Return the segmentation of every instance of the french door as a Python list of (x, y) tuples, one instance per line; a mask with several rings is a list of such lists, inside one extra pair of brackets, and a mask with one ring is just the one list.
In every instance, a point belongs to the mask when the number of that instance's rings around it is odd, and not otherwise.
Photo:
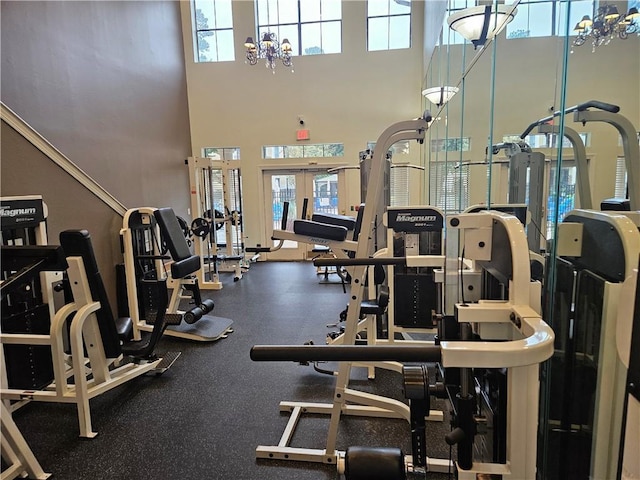
[[(293, 221), (301, 218), (304, 199), (309, 199), (305, 218), (310, 220), (312, 213), (330, 213), (337, 214), (345, 209), (339, 202), (339, 191), (343, 189), (344, 180), (339, 179), (340, 174), (336, 172), (329, 172), (325, 169), (289, 169), (285, 170), (267, 170), (263, 171), (264, 191), (265, 196), (264, 201), (267, 238), (271, 239), (273, 231), (281, 229), (285, 201), (289, 203), (286, 230), (293, 231)], [(268, 254), (268, 260), (303, 260), (311, 258), (313, 245), (286, 240), (280, 250)], [(271, 245), (275, 246), (280, 242), (271, 240)]]

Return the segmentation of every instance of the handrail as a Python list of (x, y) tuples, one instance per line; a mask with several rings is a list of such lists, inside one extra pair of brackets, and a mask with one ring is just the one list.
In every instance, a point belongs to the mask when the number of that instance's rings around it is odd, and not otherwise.
[(79, 167), (55, 147), (29, 124), (6, 105), (0, 101), (0, 118), (16, 131), (24, 138), (55, 163), (121, 216), (126, 213), (127, 209), (124, 205)]
[[(584, 111), (590, 108), (596, 108), (596, 109), (612, 113), (618, 113), (620, 109), (619, 106), (595, 100), (591, 100), (568, 108), (564, 111), (564, 115), (578, 111)], [(537, 126), (550, 121), (555, 117), (561, 115), (563, 111), (556, 111), (551, 115), (540, 119), (530, 124), (520, 136), (522, 140)]]

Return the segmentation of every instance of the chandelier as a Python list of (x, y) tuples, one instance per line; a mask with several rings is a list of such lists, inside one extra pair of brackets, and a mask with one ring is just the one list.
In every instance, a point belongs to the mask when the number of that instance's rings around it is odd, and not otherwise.
[(592, 20), (587, 14), (578, 22), (574, 28), (577, 36), (572, 43), (575, 46), (582, 46), (588, 39), (592, 38), (592, 51), (594, 52), (597, 47), (604, 44), (608, 44), (614, 38), (626, 39), (628, 35), (638, 32), (638, 24), (636, 20), (640, 15), (637, 8), (630, 8), (626, 15), (620, 15), (615, 5), (607, 5), (599, 7)]
[(248, 37), (245, 42), (247, 62), (251, 65), (256, 65), (259, 59), (265, 59), (266, 68), (270, 68), (275, 75), (276, 61), (280, 59), (285, 67), (293, 67), (292, 58), (292, 46), (285, 37), (280, 45), (275, 34), (271, 32), (265, 32), (262, 36), (261, 40), (256, 45), (252, 37)]

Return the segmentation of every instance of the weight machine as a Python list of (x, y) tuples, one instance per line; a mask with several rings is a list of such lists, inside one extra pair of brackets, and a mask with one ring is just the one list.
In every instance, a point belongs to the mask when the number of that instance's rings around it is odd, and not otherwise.
[[(168, 322), (165, 315), (166, 301), (159, 300), (155, 307), (157, 320), (152, 333), (137, 341), (132, 341), (125, 330), (120, 332), (111, 312), (87, 231), (65, 231), (60, 234), (61, 246), (6, 246), (1, 249), (3, 277), (2, 291), (3, 331), (0, 337), (3, 349), (3, 387), (0, 392), (2, 398), (14, 410), (31, 401), (66, 403), (76, 404), (81, 437), (92, 438), (98, 434), (92, 430), (89, 400), (127, 381), (149, 372), (162, 373), (172, 365), (180, 353), (169, 353), (160, 358), (154, 354), (154, 348)], [(28, 324), (34, 320), (42, 301), (37, 286), (38, 276), (41, 271), (65, 271), (73, 300), (58, 310), (46, 330), (29, 333), (17, 331), (15, 325)], [(14, 361), (15, 356), (26, 350), (29, 361), (22, 363)]]
[[(360, 260), (356, 263), (369, 264), (376, 267), (369, 269), (368, 276), (369, 298), (378, 298), (376, 302), (369, 300), (361, 305), (361, 316), (367, 317), (359, 322), (358, 332), (365, 331), (367, 345), (385, 345), (400, 342), (405, 344), (414, 343), (423, 343), (425, 339), (413, 340), (411, 334), (435, 333), (436, 319), (442, 312), (442, 290), (436, 282), (436, 271), (444, 268), (445, 260), (443, 242), (444, 214), (436, 207), (413, 206), (415, 207), (386, 207), (384, 223), (386, 227), (387, 237), (384, 244), (388, 246), (377, 251), (373, 257), (377, 263), (373, 264), (366, 260)], [(353, 262), (336, 259), (319, 259), (314, 262), (317, 266), (353, 266)], [(375, 269), (381, 269), (387, 266), (386, 287), (377, 286)], [(390, 308), (380, 308), (381, 293), (376, 290), (387, 290)], [(344, 328), (342, 334), (338, 336), (332, 335), (328, 343), (339, 344), (344, 341)], [(401, 364), (381, 364), (376, 366), (401, 371)], [(408, 256), (414, 257), (414, 262), (421, 266), (407, 266), (402, 259)], [(369, 366), (369, 379), (374, 378), (374, 368)]]
[(523, 142), (507, 142), (491, 146), (494, 155), (504, 148), (509, 164), (509, 182), (508, 203), (513, 204), (526, 204), (528, 208), (529, 218), (522, 223), (529, 224), (527, 235), (529, 247), (532, 252), (541, 253), (541, 229), (544, 222), (546, 210), (544, 190), (545, 166), (545, 155), (540, 152), (533, 152), (529, 146)]
[[(161, 209), (146, 207), (127, 210), (123, 220), (123, 227), (120, 232), (124, 254), (124, 265), (128, 311), (133, 323), (134, 335), (137, 339), (142, 331), (149, 331), (153, 329), (154, 319), (148, 308), (153, 301), (152, 295), (146, 293), (145, 280), (164, 280), (172, 292), (168, 305), (167, 315), (173, 320), (165, 332), (169, 335), (199, 341), (214, 341), (224, 337), (232, 331), (232, 319), (209, 315), (215, 306), (211, 299), (202, 300), (197, 273), (201, 271), (200, 257), (191, 253), (184, 237), (182, 229), (172, 209), (168, 208)], [(187, 300), (193, 305), (186, 311), (179, 311), (181, 300)]]
[[(310, 220), (306, 220), (308, 204), (306, 197), (303, 202), (302, 215), (300, 219), (293, 220), (292, 230), (288, 230), (289, 224), (288, 213), (289, 203), (284, 201), (280, 229), (273, 230), (271, 239), (278, 242), (274, 247), (248, 247), (245, 251), (257, 254), (273, 252), (279, 250), (287, 240), (326, 247), (338, 258), (347, 258), (355, 252), (358, 246), (357, 240), (361, 229), (363, 216), (365, 211), (364, 205), (360, 205), (356, 219), (347, 216), (328, 214), (313, 214)], [(349, 233), (352, 235), (352, 239), (348, 239)]]
[[(193, 218), (191, 229), (195, 237), (194, 246), (195, 252), (201, 259), (202, 268), (196, 273), (201, 288), (217, 290), (223, 288), (219, 276), (219, 272), (233, 272), (235, 281), (239, 281), (244, 273), (249, 267), (249, 262), (245, 260), (245, 251), (242, 217), (241, 168), (233, 167), (233, 162), (226, 160), (218, 160), (210, 158), (189, 157), (186, 162), (189, 168), (191, 200), (191, 210)], [(219, 235), (222, 231), (224, 238), (224, 244), (220, 243)]]
[[(48, 241), (46, 222), (48, 215), (48, 208), (41, 195), (27, 195), (29, 196), (0, 197), (1, 227), (0, 233), (2, 246), (47, 245)], [(39, 286), (42, 290), (42, 302), (47, 305), (50, 319), (55, 315), (54, 294), (54, 288), (62, 279), (62, 274), (58, 272), (41, 272)]]
[[(640, 233), (634, 223), (621, 212), (601, 212), (585, 210), (570, 211), (557, 229), (557, 252), (554, 288), (552, 292), (553, 310), (546, 313), (556, 334), (554, 355), (543, 371), (542, 382), (541, 433), (540, 444), (544, 446), (539, 459), (539, 469), (546, 479), (619, 478), (621, 463), (620, 455), (627, 395), (638, 394), (632, 387), (634, 374), (628, 369), (631, 348), (632, 314), (621, 316), (620, 311), (633, 312), (635, 272), (640, 256)], [(546, 281), (551, 284), (551, 271)], [(631, 431), (637, 425), (630, 424)]]
[[(280, 409), (291, 413), (291, 417), (278, 446), (257, 446), (256, 453), (257, 458), (266, 458), (331, 463), (337, 463), (339, 456), (336, 447), (337, 433), (341, 415), (359, 415), (390, 418), (403, 418), (409, 420), (410, 416), (409, 408), (402, 402), (358, 391), (348, 388), (351, 367), (351, 363), (341, 363), (337, 376), (335, 400), (333, 404), (312, 404), (297, 402), (281, 402)], [(360, 307), (364, 296), (366, 268), (374, 259), (369, 258), (371, 250), (371, 235), (374, 227), (375, 209), (365, 208), (362, 219), (362, 226), (358, 242), (348, 246), (355, 247), (356, 256), (348, 261), (349, 255), (342, 251), (345, 244), (346, 227), (339, 236), (334, 237), (338, 248), (332, 249), (351, 265), (352, 282), (343, 342), (344, 346), (355, 345), (359, 324)], [(383, 180), (384, 160), (385, 153), (397, 142), (412, 139), (423, 141), (431, 116), (426, 111), (422, 118), (393, 124), (383, 132), (376, 143), (378, 148), (374, 154), (365, 204), (377, 205)], [(315, 449), (303, 449), (290, 446), (291, 441), (298, 421), (303, 413), (320, 414), (329, 414), (331, 418), (325, 448)], [(315, 235), (317, 226), (299, 220), (298, 235), (309, 228), (313, 230), (309, 243), (318, 243), (318, 240), (328, 243), (327, 235), (317, 239)], [(275, 238), (288, 239), (300, 241), (295, 232), (281, 231), (273, 234)], [(444, 462), (439, 466), (445, 471), (449, 464)]]
[[(255, 346), (250, 355), (255, 361), (341, 361), (334, 400), (327, 448), (319, 450), (299, 449), (286, 446), (293, 432), (291, 421), (278, 447), (258, 447), (258, 456), (266, 458), (300, 460), (335, 463), (348, 480), (365, 478), (393, 480), (405, 478), (405, 472), (447, 471), (450, 461), (427, 458), (424, 419), (428, 415), (429, 395), (445, 395), (453, 406), (453, 430), (444, 438), (447, 443), (457, 445), (457, 479), (476, 479), (478, 475), (500, 475), (504, 478), (534, 479), (536, 474), (536, 441), (538, 412), (538, 365), (553, 354), (554, 333), (542, 319), (532, 300), (539, 291), (539, 284), (530, 280), (528, 246), (523, 226), (517, 218), (497, 212), (489, 212), (455, 215), (448, 219), (450, 228), (464, 230), (465, 254), (503, 284), (504, 299), (457, 304), (454, 316), (445, 318), (439, 325), (437, 345), (369, 346), (338, 345), (334, 346)], [(405, 458), (398, 449), (349, 449), (346, 453), (335, 450), (336, 419), (356, 407), (348, 403), (362, 401), (361, 395), (348, 387), (346, 381), (351, 362), (399, 361), (404, 362), (438, 362), (441, 367), (440, 385), (430, 386), (424, 370), (404, 370), (405, 388), (412, 407), (404, 406), (406, 419), (412, 424), (413, 454)], [(412, 255), (403, 258), (353, 259), (354, 263), (364, 262), (423, 266), (423, 257)], [(319, 413), (314, 406), (300, 404), (293, 408), (292, 418), (299, 414), (296, 408)], [(378, 399), (377, 408), (386, 404)]]
[[(627, 172), (627, 182), (629, 197), (627, 204), (619, 199), (604, 200), (601, 204), (601, 210), (631, 211), (627, 214), (640, 228), (640, 182), (640, 147), (638, 143), (636, 130), (629, 120), (621, 114), (619, 106), (593, 100), (565, 109), (564, 114), (573, 113), (573, 120), (584, 125), (589, 122), (603, 122), (612, 125), (621, 136)], [(578, 180), (577, 185), (580, 207), (584, 209), (589, 209), (593, 208), (586, 152), (584, 144), (578, 133), (574, 130), (565, 126), (563, 134), (571, 143), (574, 153)], [(538, 120), (529, 125), (520, 136), (523, 140), (536, 126), (540, 133), (559, 135), (559, 127), (548, 123), (564, 112), (556, 111), (551, 115)]]

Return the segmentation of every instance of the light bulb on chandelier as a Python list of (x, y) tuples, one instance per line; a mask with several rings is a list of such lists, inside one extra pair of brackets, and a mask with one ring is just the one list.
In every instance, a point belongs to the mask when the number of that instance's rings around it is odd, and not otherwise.
[(284, 38), (280, 44), (275, 33), (269, 32), (264, 32), (259, 42), (255, 44), (252, 37), (247, 37), (244, 45), (246, 49), (246, 63), (252, 65), (256, 65), (259, 59), (265, 59), (265, 64), (266, 68), (271, 70), (274, 75), (278, 58), (285, 67), (290, 67), (293, 73), (292, 51), (292, 47), (288, 39)]

